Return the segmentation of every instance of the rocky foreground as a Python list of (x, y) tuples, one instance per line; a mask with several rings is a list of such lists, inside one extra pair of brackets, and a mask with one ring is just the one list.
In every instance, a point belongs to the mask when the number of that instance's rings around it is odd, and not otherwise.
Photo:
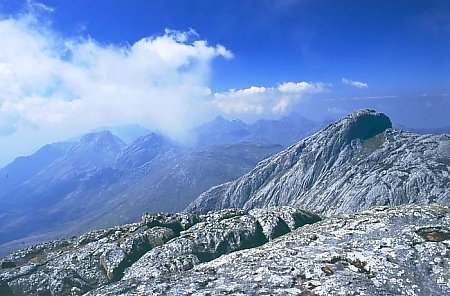
[[(7, 256), (1, 261), (0, 278), (0, 295), (81, 295), (92, 290), (106, 287), (117, 280), (121, 290), (127, 291), (136, 285), (128, 283), (145, 283), (186, 271), (199, 264), (213, 260), (224, 254), (244, 249), (256, 247), (306, 224), (320, 221), (319, 216), (289, 207), (280, 207), (263, 210), (255, 209), (248, 213), (242, 210), (230, 209), (204, 215), (180, 214), (144, 214), (141, 222), (117, 227), (89, 232), (79, 237), (39, 244)], [(104, 292), (95, 290), (93, 294), (104, 294)]]
[(319, 216), (291, 207), (275, 207), (267, 209), (254, 209), (249, 211), (230, 209), (203, 215), (183, 214), (145, 214), (139, 223), (90, 232), (79, 237), (40, 244), (12, 254), (2, 260), (0, 274), (0, 295), (170, 295), (221, 295), (225, 294), (294, 295), (450, 295), (450, 207), (435, 205), (407, 205), (407, 206), (375, 208), (361, 213), (321, 219)]

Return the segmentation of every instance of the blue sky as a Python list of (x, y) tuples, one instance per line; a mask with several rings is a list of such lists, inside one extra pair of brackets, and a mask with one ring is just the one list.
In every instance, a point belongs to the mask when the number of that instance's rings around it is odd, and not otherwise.
[[(167, 28), (183, 31), (193, 28), (202, 38), (213, 44), (223, 44), (235, 53), (235, 59), (231, 62), (217, 61), (212, 78), (212, 88), (221, 91), (231, 88), (245, 88), (251, 85), (270, 85), (294, 79), (317, 81), (326, 81), (338, 84), (343, 76), (371, 81), (373, 85), (383, 91), (447, 91), (449, 86), (444, 83), (449, 76), (450, 3), (446, 1), (413, 1), (319, 1), (284, 0), (278, 1), (167, 1), (136, 0), (131, 3), (125, 0), (101, 0), (49, 1), (43, 0), (39, 2), (55, 9), (50, 18), (54, 29), (64, 35), (73, 36), (89, 36), (102, 43), (131, 44), (144, 37), (162, 33)], [(16, 13), (24, 9), (23, 1), (3, 1), (1, 6), (3, 14)]]
[[(201, 37), (213, 44), (223, 44), (235, 53), (235, 59), (230, 63), (218, 62), (215, 67), (211, 86), (219, 91), (231, 88), (245, 88), (251, 85), (271, 85), (295, 78), (326, 81), (338, 83), (342, 76), (356, 77), (362, 80), (371, 80), (374, 85), (385, 91), (443, 91), (449, 88), (444, 83), (449, 74), (450, 3), (446, 1), (413, 1), (303, 1), (299, 0), (263, 1), (166, 1), (135, 0), (131, 3), (125, 0), (102, 0), (48, 1), (44, 0), (39, 2), (55, 9), (50, 18), (56, 31), (69, 36), (90, 36), (99, 42), (117, 44), (131, 44), (147, 36), (163, 33), (166, 28), (183, 31), (193, 28)], [(1, 7), (3, 14), (16, 13), (24, 9), (23, 1), (3, 1)]]
[(327, 117), (340, 117), (356, 108), (369, 107), (388, 113), (395, 122), (414, 127), (450, 126), (450, 1), (403, 1), (340, 1), (302, 0), (216, 1), (72, 0), (11, 1), (0, 0), (0, 77), (5, 81), (0, 92), (0, 145), (15, 151), (17, 146), (30, 147), (66, 138), (102, 125), (126, 124), (134, 121), (176, 137), (184, 137), (186, 128), (219, 114), (251, 121), (259, 118), (279, 117), (294, 111), (317, 121)]

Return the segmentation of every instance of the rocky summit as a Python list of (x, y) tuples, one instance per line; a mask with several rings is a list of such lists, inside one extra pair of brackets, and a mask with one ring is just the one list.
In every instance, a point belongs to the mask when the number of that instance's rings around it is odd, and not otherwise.
[(437, 205), (405, 205), (396, 207), (378, 207), (356, 214), (338, 216), (322, 219), (318, 216), (292, 207), (275, 207), (251, 210), (229, 209), (202, 215), (186, 214), (145, 214), (139, 223), (89, 232), (79, 237), (40, 244), (9, 255), (1, 261), (0, 278), (0, 295), (250, 295), (450, 295), (450, 207)]
[(431, 203), (446, 204), (450, 203), (450, 135), (420, 135), (393, 129), (390, 120), (386, 115), (370, 110), (360, 110), (352, 113), (317, 133), (303, 140), (283, 151), (259, 163), (254, 169), (237, 180), (213, 187), (204, 193), (187, 208), (187, 212), (200, 213), (232, 207), (248, 209), (280, 205), (298, 206), (319, 214), (328, 215), (357, 212), (375, 206), (410, 204), (415, 203), (427, 204)]

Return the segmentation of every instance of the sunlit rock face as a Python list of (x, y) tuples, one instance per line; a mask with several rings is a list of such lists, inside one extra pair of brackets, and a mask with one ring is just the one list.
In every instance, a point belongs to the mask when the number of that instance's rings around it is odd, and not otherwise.
[(246, 209), (259, 208), (277, 205), (293, 205), (318, 213), (326, 215), (357, 212), (375, 206), (418, 203), (427, 204), (431, 203), (446, 204), (450, 202), (450, 135), (420, 135), (392, 129), (390, 119), (383, 114), (370, 110), (359, 110), (332, 124), (323, 130), (303, 140), (283, 151), (259, 163), (256, 168), (235, 181), (214, 187), (204, 193), (185, 210), (189, 212), (200, 213), (230, 207), (238, 207)]

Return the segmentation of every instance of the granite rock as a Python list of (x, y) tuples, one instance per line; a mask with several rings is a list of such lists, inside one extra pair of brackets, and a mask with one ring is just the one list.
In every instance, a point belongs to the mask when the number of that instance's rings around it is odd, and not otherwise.
[(353, 213), (376, 206), (410, 204), (428, 204), (432, 203), (445, 204), (450, 203), (450, 135), (420, 135), (392, 129), (390, 120), (386, 115), (370, 110), (359, 110), (336, 122), (319, 132), (303, 140), (283, 151), (259, 163), (255, 169), (236, 180), (209, 189), (188, 206), (187, 212), (200, 213), (227, 208), (242, 208), (248, 210), (254, 208), (266, 208), (272, 206), (289, 205), (305, 209), (323, 215), (332, 215), (344, 213)]

